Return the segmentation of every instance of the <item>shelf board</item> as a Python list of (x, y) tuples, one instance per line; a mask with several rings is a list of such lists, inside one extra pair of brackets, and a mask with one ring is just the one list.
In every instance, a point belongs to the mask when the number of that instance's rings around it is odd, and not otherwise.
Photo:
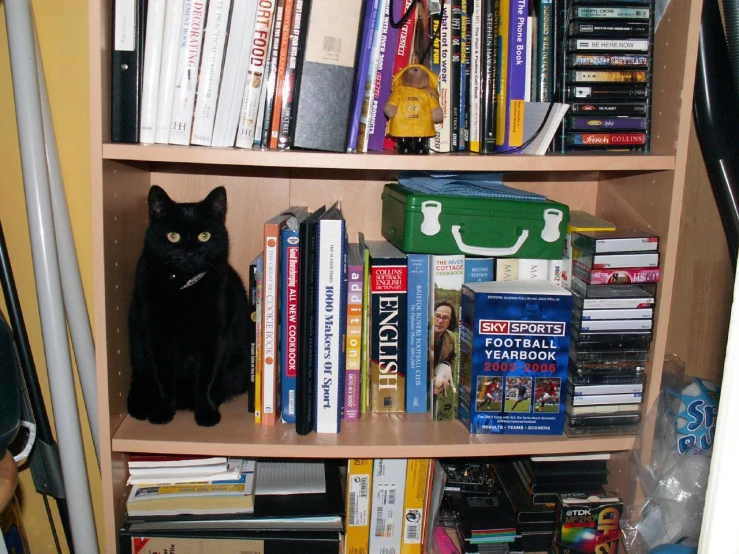
[(363, 416), (358, 422), (343, 422), (340, 434), (311, 434), (307, 436), (298, 436), (293, 425), (281, 424), (271, 427), (256, 425), (252, 414), (246, 414), (245, 400), (241, 397), (221, 407), (222, 420), (217, 426), (210, 428), (198, 427), (191, 412), (178, 412), (173, 421), (161, 427), (126, 416), (115, 434), (112, 443), (113, 451), (120, 452), (295, 458), (356, 458), (535, 455), (630, 450), (635, 442), (633, 435), (571, 438), (565, 436), (497, 435), (471, 435), (459, 421), (432, 422), (429, 414), (371, 414)]
[(674, 169), (676, 157), (667, 155), (612, 153), (604, 156), (595, 153), (573, 154), (550, 154), (545, 156), (511, 155), (488, 156), (465, 153), (422, 156), (404, 155), (388, 152), (381, 152), (362, 154), (313, 152), (309, 151), (251, 150), (231, 148), (214, 148), (191, 146), (149, 145), (106, 143), (103, 147), (103, 158), (111, 160), (152, 162), (290, 168), (323, 168), (357, 170), (392, 170), (527, 171), (653, 171)]

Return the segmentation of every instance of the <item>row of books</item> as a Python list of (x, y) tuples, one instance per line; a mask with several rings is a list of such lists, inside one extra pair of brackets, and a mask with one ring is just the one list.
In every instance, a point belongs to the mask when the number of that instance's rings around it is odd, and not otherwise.
[(305, 207), (293, 206), (264, 223), (263, 251), (250, 263), (249, 290), (254, 311), (252, 335), (253, 390), (248, 401), (258, 423), (272, 425), (279, 421), (296, 424), (298, 432), (338, 432), (341, 420), (354, 421), (364, 412), (431, 412), (436, 420), (457, 418), (459, 318), (463, 283), (519, 279), (560, 280), (562, 260), (502, 259), (464, 255), (439, 255), (406, 253), (384, 240), (365, 240), (360, 232), (357, 240), (349, 242), (339, 204), (309, 213)]
[[(641, 38), (644, 23), (648, 32), (643, 40), (600, 40), (585, 17), (571, 16), (566, 0), (454, 0), (439, 3), (426, 1), (354, 0), (341, 3), (341, 9), (325, 0), (148, 0), (116, 0), (112, 68), (112, 141), (251, 148), (300, 148), (343, 152), (394, 149), (382, 110), (390, 95), (392, 77), (411, 63), (423, 63), (439, 76), (439, 99), (444, 116), (431, 143), (431, 151), (514, 152), (545, 153), (571, 101), (573, 111), (585, 111), (591, 99), (565, 93), (581, 84), (578, 74), (589, 82), (608, 72), (591, 72), (586, 61), (565, 62), (562, 56), (581, 55), (577, 60), (595, 59), (607, 45), (614, 52), (638, 50), (639, 70), (630, 73), (648, 74), (651, 66), (652, 0), (636, 2), (648, 15), (647, 23), (625, 21)], [(623, 83), (609, 89), (611, 105), (625, 103), (634, 96)], [(649, 88), (644, 88), (644, 119), (648, 121)], [(601, 20), (597, 28), (611, 34), (617, 31)], [(604, 95), (604, 84), (589, 86)], [(561, 72), (562, 67), (577, 67), (574, 71)], [(325, 26), (325, 20), (342, 24)], [(527, 148), (538, 138), (535, 150)]]

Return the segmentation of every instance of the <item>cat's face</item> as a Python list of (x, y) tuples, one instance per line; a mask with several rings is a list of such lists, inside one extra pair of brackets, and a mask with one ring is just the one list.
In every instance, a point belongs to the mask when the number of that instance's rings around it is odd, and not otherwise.
[(158, 269), (175, 272), (196, 273), (207, 270), (227, 261), (229, 249), (228, 236), (225, 224), (226, 202), (226, 193), (223, 187), (216, 188), (202, 201), (195, 203), (178, 203), (171, 200), (164, 190), (155, 185), (149, 191), (149, 208), (150, 222), (146, 233), (144, 250)]

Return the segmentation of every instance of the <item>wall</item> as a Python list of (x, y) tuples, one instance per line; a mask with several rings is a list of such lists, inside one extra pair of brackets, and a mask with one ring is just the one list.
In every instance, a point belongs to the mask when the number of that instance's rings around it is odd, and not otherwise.
[[(72, 225), (86, 297), (92, 299), (91, 211), (90, 188), (87, 1), (83, 0), (31, 1), (36, 10), (36, 23)], [(16, 125), (8, 50), (4, 45), (0, 50), (0, 173), (0, 215), (35, 361), (48, 411), (51, 419), (51, 406), (36, 298)], [(28, 469), (21, 469), (19, 495), (31, 550), (36, 554), (56, 552), (42, 498), (36, 491)], [(86, 415), (82, 414), (81, 426), (85, 443), (88, 470), (96, 518), (102, 522), (102, 509), (100, 479)], [(0, 12), (0, 44), (7, 45), (4, 8)], [(64, 542), (61, 526), (56, 515), (55, 501), (50, 499), (58, 530)], [(78, 405), (83, 406), (83, 400), (78, 396)]]

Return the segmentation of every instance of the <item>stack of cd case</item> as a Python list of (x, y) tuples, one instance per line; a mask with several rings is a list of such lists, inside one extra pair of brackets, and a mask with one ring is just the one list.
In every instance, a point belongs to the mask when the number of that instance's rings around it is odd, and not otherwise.
[(563, 14), (561, 68), (558, 75), (561, 101), (571, 105), (555, 142), (555, 150), (564, 152), (589, 150), (602, 151), (618, 150), (649, 152), (653, 36), (654, 38), (654, 0), (568, 0)]
[(634, 433), (641, 420), (643, 395), (646, 383), (645, 366), (650, 354), (657, 283), (659, 276), (659, 241), (656, 235), (638, 229), (603, 232), (576, 232), (572, 234), (573, 271), (570, 287), (573, 294), (573, 311), (567, 393), (565, 431), (571, 435), (602, 433)]

